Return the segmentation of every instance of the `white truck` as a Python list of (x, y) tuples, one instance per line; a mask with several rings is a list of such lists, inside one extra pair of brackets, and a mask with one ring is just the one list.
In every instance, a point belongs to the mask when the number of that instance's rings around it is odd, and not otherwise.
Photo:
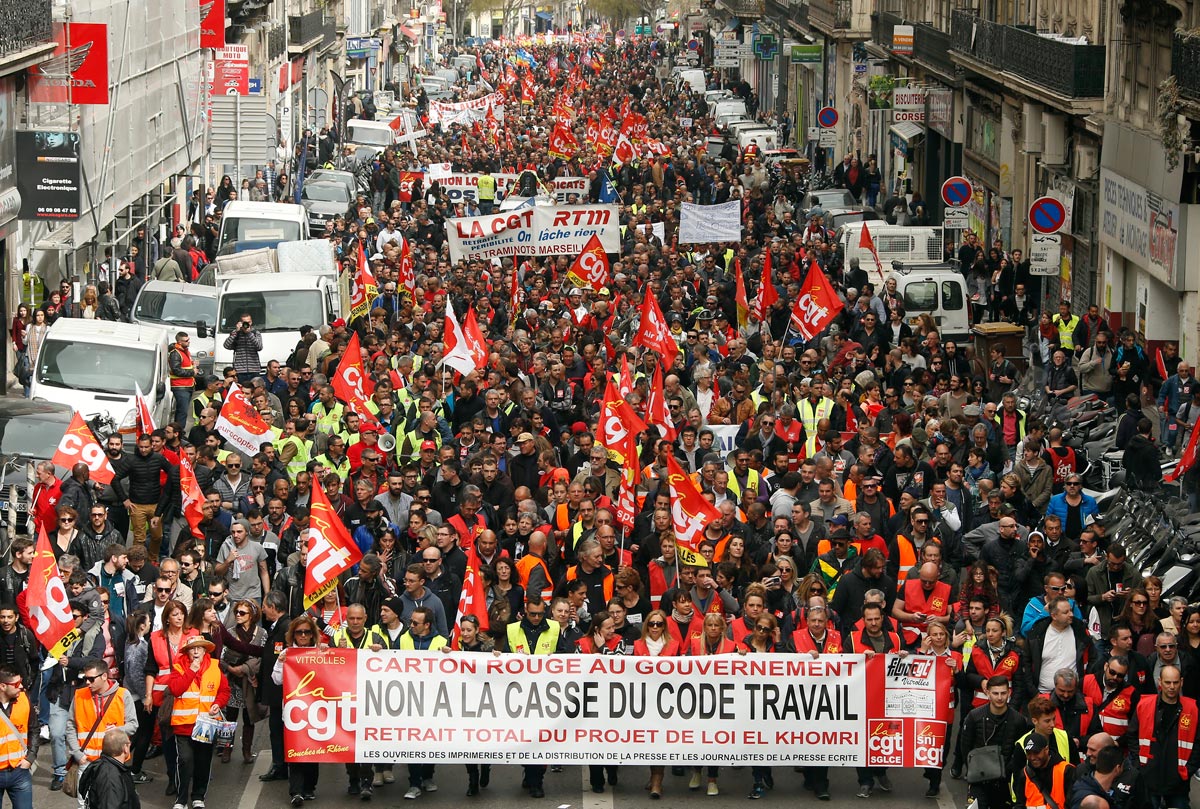
[(218, 371), (233, 364), (233, 350), (225, 348), (225, 339), (234, 332), (241, 317), (248, 313), (263, 341), (260, 357), (263, 368), (272, 359), (284, 362), (295, 348), (300, 338), (300, 328), (305, 325), (315, 328), (349, 315), (348, 289), (344, 283), (339, 283), (339, 268), (332, 243), (322, 240), (283, 242), (276, 248), (254, 250), (218, 258), (216, 263), (217, 311), (215, 366)]

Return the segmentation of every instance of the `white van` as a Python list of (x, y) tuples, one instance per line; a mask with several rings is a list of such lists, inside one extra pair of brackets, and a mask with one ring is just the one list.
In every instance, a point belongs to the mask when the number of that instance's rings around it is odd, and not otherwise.
[(779, 134), (776, 130), (768, 126), (761, 126), (757, 128), (744, 128), (739, 131), (737, 137), (737, 142), (739, 149), (745, 150), (753, 140), (760, 151), (773, 150), (778, 147)]
[(943, 340), (961, 341), (969, 338), (969, 327), (965, 280), (957, 267), (949, 264), (906, 265), (898, 260), (887, 275), (887, 279), (894, 279), (905, 308), (905, 317), (910, 326), (916, 327), (919, 315), (928, 314), (934, 319)]
[(214, 286), (154, 280), (143, 284), (130, 315), (133, 323), (160, 327), (166, 330), (171, 342), (180, 330), (189, 334), (191, 354), (200, 374), (212, 374), (214, 366), (215, 332), (217, 309), (217, 291)]
[(706, 82), (704, 70), (696, 68), (689, 68), (685, 69), (676, 69), (676, 90), (683, 91), (686, 86), (688, 92), (706, 93)]
[(169, 338), (167, 330), (156, 326), (95, 320), (61, 318), (52, 324), (41, 345), (33, 369), (30, 399), (65, 404), (87, 417), (100, 413), (110, 417), (127, 440), (132, 440), (135, 432), (135, 391), (139, 388), (148, 399), (155, 424), (163, 425), (173, 417), (174, 401), (167, 384)]
[[(943, 259), (942, 229), (937, 227), (924, 227), (892, 225), (872, 220), (869, 224), (869, 230), (880, 261), (884, 268), (890, 267), (892, 262), (897, 260), (910, 265), (940, 263)], [(846, 262), (857, 257), (864, 268), (874, 266), (874, 258), (868, 248), (860, 247), (862, 222), (853, 222), (845, 225), (838, 233), (837, 239), (842, 246)]]
[(731, 121), (750, 117), (744, 100), (736, 98), (727, 98), (715, 102), (710, 109), (710, 114), (718, 128), (723, 128)]
[(305, 240), (309, 238), (308, 215), (303, 206), (289, 203), (255, 202), (237, 200), (227, 204), (222, 213), (221, 227), (217, 246), (218, 252), (227, 244), (239, 242), (255, 242), (257, 247), (273, 246), (284, 241)]

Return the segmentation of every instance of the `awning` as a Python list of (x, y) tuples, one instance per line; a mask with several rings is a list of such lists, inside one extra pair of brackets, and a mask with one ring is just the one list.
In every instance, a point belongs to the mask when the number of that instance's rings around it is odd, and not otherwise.
[(406, 26), (400, 26), (400, 30), (411, 42), (417, 42), (420, 38), (420, 34), (411, 28)]
[(536, 13), (536, 17), (547, 22), (552, 21), (553, 17), (553, 13), (537, 11)]
[(923, 125), (906, 121), (891, 124), (890, 131), (905, 141), (910, 142), (915, 138), (925, 134), (925, 128)]

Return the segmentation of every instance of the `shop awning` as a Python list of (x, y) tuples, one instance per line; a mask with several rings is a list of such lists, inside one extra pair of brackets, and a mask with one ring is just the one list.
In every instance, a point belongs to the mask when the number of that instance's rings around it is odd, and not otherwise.
[(544, 21), (549, 22), (553, 20), (553, 14), (549, 12), (536, 11), (536, 17)]
[(915, 137), (922, 136), (925, 132), (925, 126), (913, 122), (903, 121), (891, 124), (890, 131), (905, 141), (910, 143)]
[(413, 42), (417, 42), (420, 38), (420, 34), (412, 28), (405, 26), (400, 26), (400, 30), (406, 38)]

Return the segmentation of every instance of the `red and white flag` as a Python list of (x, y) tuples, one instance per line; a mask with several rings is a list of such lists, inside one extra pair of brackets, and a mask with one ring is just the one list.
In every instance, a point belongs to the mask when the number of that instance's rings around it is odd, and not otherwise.
[(351, 321), (367, 314), (371, 303), (378, 294), (378, 282), (369, 268), (362, 241), (358, 241), (357, 268), (351, 280), (350, 291)]
[(656, 298), (648, 286), (643, 289), (644, 299), (640, 314), (639, 329), (633, 340), (632, 345), (645, 347), (659, 355), (665, 367), (671, 368), (679, 351), (678, 345), (671, 335), (664, 316)]
[(1165, 362), (1165, 359), (1161, 348), (1157, 348), (1155, 354), (1156, 367), (1160, 379), (1164, 381), (1169, 377)]
[(362, 357), (359, 335), (357, 331), (353, 331), (337, 367), (332, 383), (336, 397), (345, 402), (352, 412), (357, 413), (361, 419), (373, 424), (378, 423), (366, 405), (366, 401), (374, 391), (374, 382), (365, 372)]
[(664, 390), (662, 368), (661, 364), (656, 364), (654, 370), (650, 386), (646, 409), (647, 422), (656, 427), (665, 440), (674, 442), (678, 434), (670, 414)]
[(203, 505), (205, 501), (205, 497), (196, 477), (193, 467), (186, 455), (181, 453), (180, 458), (180, 479), (182, 510), (193, 535), (196, 539), (203, 541), (205, 537), (204, 532), (200, 527), (203, 517)]
[(671, 503), (672, 522), (677, 545), (694, 552), (698, 551), (706, 526), (710, 523), (721, 519), (721, 513), (704, 498), (694, 482), (682, 469), (672, 454), (667, 455), (667, 474)]
[(411, 301), (416, 302), (416, 280), (410, 242), (401, 235), (401, 249), (398, 270), (398, 288), (401, 293), (408, 296)]
[(601, 243), (598, 234), (593, 234), (589, 239), (583, 250), (568, 269), (567, 278), (576, 287), (582, 288), (589, 287), (598, 292), (603, 288), (608, 285), (610, 276), (610, 263)]
[(58, 566), (54, 551), (44, 530), (39, 531), (34, 558), (30, 568), (27, 588), (21, 595), (25, 595), (25, 606), (28, 616), (28, 625), (41, 645), (50, 651), (51, 657), (56, 659), (64, 654), (66, 645), (62, 643), (75, 628), (67, 591)]
[(881, 278), (883, 277), (883, 270), (881, 262), (867, 222), (864, 220), (860, 234), (859, 247), (865, 249), (869, 250), (873, 257), (878, 272)]
[(549, 157), (570, 160), (580, 151), (580, 146), (575, 136), (568, 125), (560, 120), (555, 126), (551, 133), (547, 147)]
[(845, 306), (818, 265), (813, 262), (806, 280), (806, 284), (796, 302), (791, 317), (791, 324), (806, 341), (813, 339), (827, 327)]
[(358, 563), (363, 553), (352, 539), (345, 525), (333, 509), (322, 486), (314, 485), (311, 492), (310, 509), (310, 523), (307, 535), (307, 555), (305, 569), (304, 609), (320, 602), (336, 586), (340, 575)]
[(148, 398), (142, 392), (139, 384), (135, 379), (135, 427), (137, 435), (147, 435), (153, 433), (156, 427)]
[(449, 297), (446, 297), (443, 334), (443, 356), (441, 362), (466, 376), (477, 369), (476, 360), (464, 331), (456, 316)]
[(471, 306), (463, 323), (463, 333), (467, 342), (468, 350), (472, 357), (475, 364), (475, 370), (481, 370), (487, 367), (489, 356), (489, 349), (478, 322), (475, 310)]
[(735, 271), (735, 301), (737, 313), (737, 325), (739, 329), (745, 328), (749, 322), (749, 304), (740, 259), (735, 259), (734, 267)]
[(108, 457), (80, 413), (76, 412), (71, 423), (61, 439), (51, 460), (54, 465), (70, 470), (76, 463), (83, 463), (89, 467), (91, 480), (104, 484), (110, 484), (114, 476), (114, 471)]
[(1181, 479), (1196, 464), (1198, 448), (1197, 443), (1200, 432), (1200, 423), (1196, 423), (1192, 429), (1184, 450), (1175, 467), (1168, 475), (1164, 476), (1164, 481), (1173, 482)]
[[(459, 649), (459, 625), (463, 617), (474, 616), (479, 622), (479, 631), (487, 631), (489, 627), (484, 582), (480, 572), (480, 563), (475, 547), (466, 548), (467, 563), (462, 585), (456, 618), (452, 630), (452, 648)], [(521, 649), (508, 650), (515, 653), (524, 653)], [(521, 632), (522, 640), (525, 636)]]
[(218, 414), (215, 425), (217, 432), (228, 440), (236, 450), (251, 458), (261, 451), (262, 444), (274, 440), (274, 434), (270, 426), (246, 398), (237, 385), (230, 387), (229, 392)]
[(752, 313), (759, 322), (766, 320), (773, 305), (780, 298), (772, 280), (772, 262), (771, 253), (768, 248), (764, 253), (764, 258), (760, 283), (753, 306)]

